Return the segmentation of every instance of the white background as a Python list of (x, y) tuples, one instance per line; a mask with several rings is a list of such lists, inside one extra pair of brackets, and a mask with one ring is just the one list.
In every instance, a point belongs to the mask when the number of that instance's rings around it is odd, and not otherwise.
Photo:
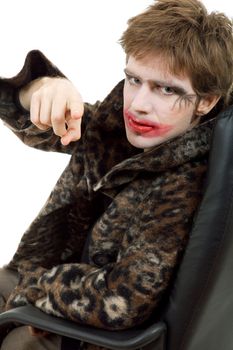
[[(117, 42), (126, 26), (127, 19), (139, 13), (152, 3), (152, 0), (126, 0), (122, 1), (110, 0), (56, 0), (43, 0), (39, 1), (19, 0), (2, 0), (0, 6), (1, 16), (0, 27), (1, 39), (0, 76), (10, 77), (16, 74), (22, 67), (26, 53), (32, 49), (40, 49), (78, 87), (85, 101), (94, 102), (98, 99), (103, 99), (113, 86), (123, 78), (123, 71), (125, 59), (123, 51)], [(0, 266), (8, 262), (16, 249), (22, 234), (36, 215), (44, 203), (56, 181), (69, 160), (69, 156), (39, 151), (24, 146), (0, 121)], [(233, 11), (230, 0), (205, 0), (204, 2), (209, 10), (217, 10), (225, 13), (229, 16), (233, 16)]]

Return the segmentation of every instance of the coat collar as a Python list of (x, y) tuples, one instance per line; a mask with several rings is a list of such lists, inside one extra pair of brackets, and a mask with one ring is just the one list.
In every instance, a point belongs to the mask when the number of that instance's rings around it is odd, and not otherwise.
[(113, 187), (118, 186), (131, 181), (141, 172), (159, 173), (172, 168), (179, 166), (196, 158), (197, 159), (206, 155), (210, 148), (211, 137), (214, 124), (215, 124), (215, 118), (214, 118), (194, 128), (183, 135), (169, 141), (154, 148), (149, 151), (141, 153), (127, 159), (116, 165), (106, 174), (99, 181), (94, 187), (94, 191), (101, 189), (109, 189)]

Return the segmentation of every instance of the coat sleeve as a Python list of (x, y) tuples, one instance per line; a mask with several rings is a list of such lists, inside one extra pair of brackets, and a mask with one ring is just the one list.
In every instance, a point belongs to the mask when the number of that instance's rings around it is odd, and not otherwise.
[[(0, 78), (0, 117), (6, 126), (7, 126), (27, 145), (39, 149), (47, 151), (54, 151), (72, 154), (76, 141), (67, 146), (63, 146), (60, 141), (60, 137), (54, 134), (52, 129), (45, 131), (39, 129), (31, 123), (29, 112), (22, 107), (18, 99), (18, 90), (29, 83), (33, 80), (43, 76), (56, 77), (65, 77), (63, 73), (44, 56), (43, 53), (37, 50), (32, 50), (27, 55), (23, 67), (19, 73), (13, 78)], [(96, 105), (86, 104), (83, 119), (82, 128), (82, 132), (84, 132), (85, 127), (94, 112), (95, 108), (98, 104), (98, 102)]]
[(190, 183), (183, 175), (179, 181), (175, 181), (166, 189), (159, 193), (156, 188), (143, 200), (134, 216), (136, 220), (131, 238), (125, 232), (121, 248), (116, 262), (107, 264), (102, 267), (93, 266), (86, 264), (65, 264), (56, 266), (49, 270), (34, 269), (33, 278), (24, 279), (25, 283), (22, 289), (22, 295), (17, 290), (17, 296), (12, 296), (10, 303), (14, 306), (21, 305), (20, 303), (31, 303), (45, 312), (72, 320), (79, 323), (91, 325), (96, 327), (115, 330), (124, 329), (138, 325), (149, 318), (155, 308), (161, 303), (172, 280), (179, 260), (186, 246), (193, 215), (200, 200), (200, 181), (190, 187)]

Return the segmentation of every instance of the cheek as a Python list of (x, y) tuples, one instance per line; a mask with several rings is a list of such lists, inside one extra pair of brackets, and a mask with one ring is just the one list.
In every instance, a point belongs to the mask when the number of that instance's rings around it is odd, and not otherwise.
[(194, 114), (193, 108), (185, 108), (180, 112), (178, 112), (173, 120), (173, 124), (178, 132), (183, 132), (189, 129), (190, 129), (191, 123), (193, 119), (193, 112)]
[(153, 108), (153, 110), (157, 118), (162, 119), (159, 121), (163, 122), (166, 121), (172, 124), (178, 119), (182, 118), (183, 112), (183, 108), (179, 108), (179, 105), (175, 103), (174, 99), (172, 98), (167, 97), (162, 98), (158, 96), (155, 96), (155, 97), (152, 104)]
[[(184, 125), (189, 125), (193, 118), (194, 114), (194, 106), (192, 105), (188, 105), (186, 106), (182, 104), (180, 106), (178, 102), (177, 104), (173, 105), (173, 107), (168, 110), (167, 108), (167, 118), (169, 118), (171, 123), (174, 124)], [(165, 112), (165, 107), (164, 110)]]
[(128, 109), (129, 108), (131, 103), (131, 99), (130, 99), (128, 94), (124, 92), (123, 99), (124, 109)]
[(134, 97), (134, 91), (133, 93), (132, 88), (129, 87), (127, 83), (125, 83), (123, 91), (123, 97), (124, 109), (128, 109), (131, 105), (133, 101)]

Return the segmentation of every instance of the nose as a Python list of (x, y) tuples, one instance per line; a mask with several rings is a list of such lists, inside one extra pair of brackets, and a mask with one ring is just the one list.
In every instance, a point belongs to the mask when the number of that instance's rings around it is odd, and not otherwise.
[(131, 104), (131, 108), (135, 111), (139, 113), (147, 114), (151, 112), (152, 107), (151, 98), (151, 93), (150, 88), (144, 85), (141, 85), (139, 89), (136, 91)]

